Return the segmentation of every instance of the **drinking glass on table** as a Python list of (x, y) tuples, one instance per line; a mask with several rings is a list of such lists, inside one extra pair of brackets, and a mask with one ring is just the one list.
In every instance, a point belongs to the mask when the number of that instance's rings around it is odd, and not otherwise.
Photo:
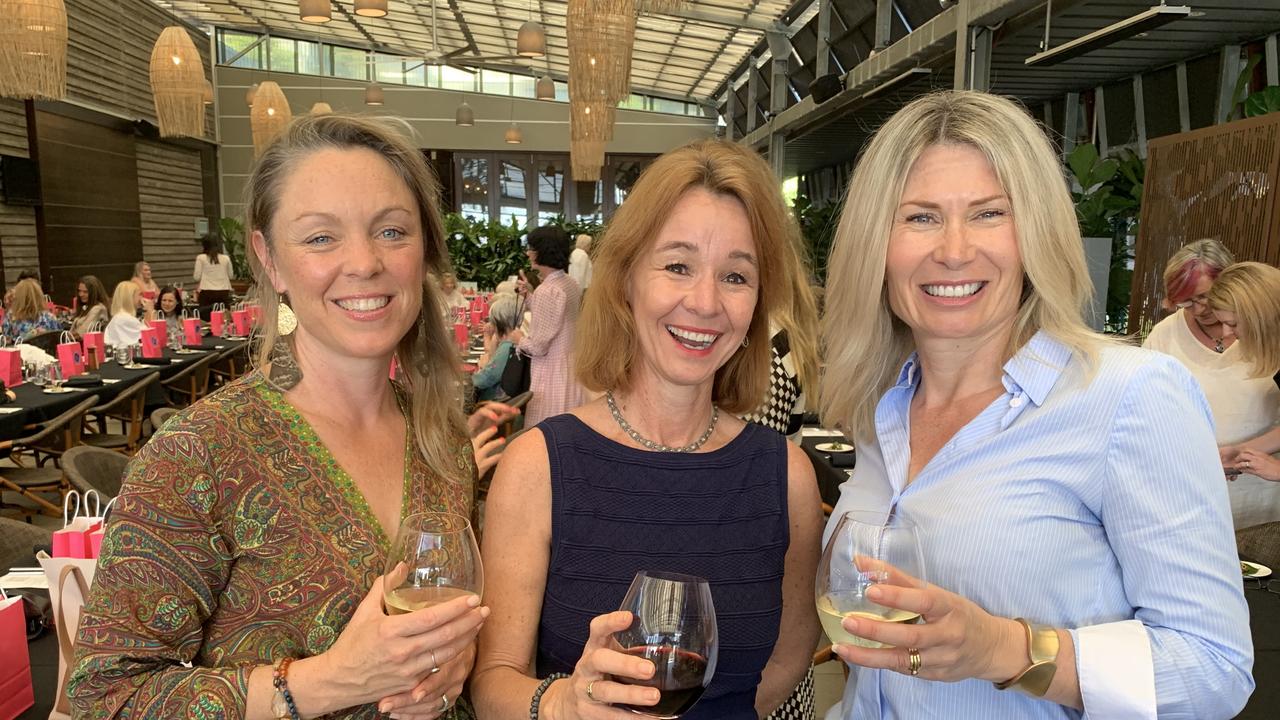
[(677, 573), (639, 571), (634, 578), (620, 608), (634, 614), (630, 628), (613, 634), (621, 652), (654, 662), (655, 674), (647, 680), (612, 676), (614, 682), (657, 688), (661, 694), (657, 705), (647, 706), (616, 705), (639, 715), (666, 720), (678, 718), (693, 707), (713, 678), (718, 650), (717, 622), (711, 592), (706, 579)]
[(887, 647), (882, 643), (858, 637), (846, 632), (841, 623), (846, 616), (854, 616), (883, 622), (914, 623), (919, 619), (918, 613), (883, 606), (866, 599), (866, 591), (878, 583), (914, 586), (926, 582), (925, 567), (917, 527), (912, 523), (888, 512), (855, 510), (844, 513), (823, 552), (816, 576), (816, 596), (819, 618), (828, 637), (834, 642), (872, 648)]
[(387, 558), (384, 585), (384, 606), (389, 615), (405, 614), (467, 595), (481, 595), (483, 591), (483, 570), (478, 546), (469, 521), (464, 516), (448, 513), (419, 513), (404, 518)]
[(60, 392), (64, 379), (59, 362), (54, 362), (47, 365), (47, 375), (49, 384), (55, 392)]

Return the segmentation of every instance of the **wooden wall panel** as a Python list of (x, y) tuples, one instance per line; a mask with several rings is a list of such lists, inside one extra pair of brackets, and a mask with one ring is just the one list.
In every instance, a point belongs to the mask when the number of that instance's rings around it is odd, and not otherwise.
[[(5, 287), (16, 282), (18, 273), (27, 268), (38, 269), (38, 257), (36, 224), (34, 207), (7, 205), (0, 200), (0, 265), (3, 269)], [(23, 157), (29, 157), (25, 107), (23, 102), (11, 99), (0, 99), (0, 154)], [(4, 195), (0, 187), (0, 199)]]
[(153, 274), (158, 284), (192, 283), (191, 274), (195, 257), (202, 249), (194, 234), (195, 219), (204, 217), (201, 154), (197, 151), (174, 147), (162, 143), (139, 140), (136, 145), (139, 199), (144, 257), (151, 264)]
[(1217, 238), (1239, 259), (1280, 265), (1280, 147), (1280, 112), (1150, 140), (1132, 287), (1129, 332), (1145, 332), (1165, 314), (1159, 307), (1163, 293), (1162, 274), (1169, 257), (1183, 244), (1201, 238)]
[(40, 110), (36, 114), (36, 156), (40, 165), (43, 205), (38, 216), (41, 227), (40, 265), (46, 291), (59, 302), (68, 303), (74, 291), (76, 279), (83, 274), (96, 274), (110, 290), (117, 281), (131, 277), (133, 264), (142, 257), (142, 250), (137, 167), (134, 137), (103, 126)]

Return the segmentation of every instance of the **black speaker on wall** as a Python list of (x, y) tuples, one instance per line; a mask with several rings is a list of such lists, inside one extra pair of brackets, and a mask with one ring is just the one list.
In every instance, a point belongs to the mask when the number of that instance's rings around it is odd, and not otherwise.
[(841, 76), (837, 74), (827, 74), (816, 78), (809, 84), (809, 93), (816, 104), (820, 104), (830, 99), (840, 92), (843, 88)]

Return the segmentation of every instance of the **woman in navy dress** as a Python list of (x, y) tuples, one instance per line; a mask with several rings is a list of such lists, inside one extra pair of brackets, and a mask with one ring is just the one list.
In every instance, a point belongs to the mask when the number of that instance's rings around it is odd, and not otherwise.
[(799, 259), (797, 234), (768, 166), (751, 151), (730, 143), (703, 141), (664, 155), (644, 173), (602, 238), (579, 324), (574, 362), (579, 380), (604, 397), (540, 424), (506, 449), (489, 494), (483, 550), (491, 615), (484, 628), (472, 692), (480, 716), (497, 720), (535, 717), (563, 720), (636, 717), (612, 704), (653, 705), (659, 698), (655, 689), (627, 682), (652, 677), (653, 663), (618, 652), (610, 637), (630, 624), (630, 613), (617, 611), (637, 570), (672, 571), (708, 578), (716, 610), (720, 644), (714, 678), (685, 719), (756, 720), (778, 707), (806, 673), (818, 636), (813, 588), (821, 513), (812, 466), (800, 450), (775, 432), (736, 417), (754, 408), (767, 389), (770, 358), (768, 317), (791, 297)]

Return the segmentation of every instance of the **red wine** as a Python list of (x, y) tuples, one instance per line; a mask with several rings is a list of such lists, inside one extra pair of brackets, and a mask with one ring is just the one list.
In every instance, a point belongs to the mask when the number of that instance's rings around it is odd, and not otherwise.
[(645, 681), (632, 678), (612, 678), (620, 683), (657, 688), (660, 692), (660, 699), (656, 705), (646, 706), (620, 704), (617, 706), (648, 716), (666, 719), (678, 718), (692, 707), (702, 695), (707, 668), (707, 660), (703, 656), (667, 645), (650, 645), (622, 649), (623, 653), (652, 661), (655, 666), (655, 674)]

